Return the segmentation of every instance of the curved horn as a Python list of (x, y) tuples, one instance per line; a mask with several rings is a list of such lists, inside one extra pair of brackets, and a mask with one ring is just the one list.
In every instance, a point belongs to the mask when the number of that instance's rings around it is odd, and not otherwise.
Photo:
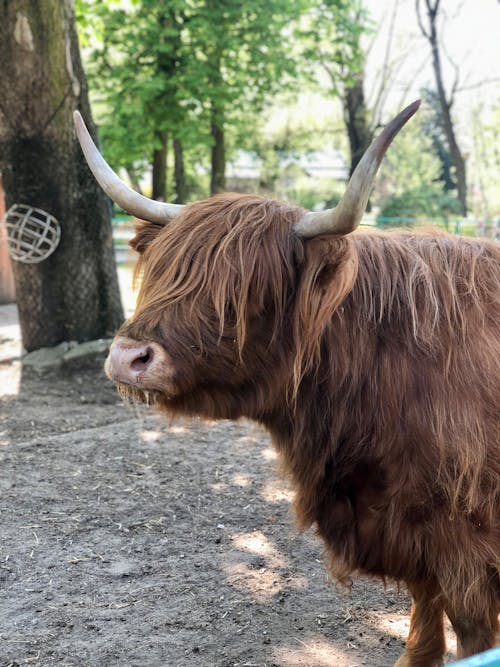
[(162, 224), (168, 222), (182, 211), (184, 205), (170, 204), (152, 200), (134, 191), (123, 182), (105, 161), (95, 145), (79, 112), (75, 110), (74, 115), (75, 128), (77, 136), (89, 167), (98, 182), (107, 195), (124, 210), (135, 217)]
[(301, 238), (310, 238), (324, 234), (336, 234), (343, 235), (352, 232), (359, 224), (365, 211), (378, 168), (392, 140), (409, 119), (414, 115), (420, 105), (419, 99), (408, 106), (386, 125), (382, 132), (371, 144), (358, 164), (347, 186), (345, 193), (336, 208), (317, 212), (308, 212), (295, 224), (295, 231)]

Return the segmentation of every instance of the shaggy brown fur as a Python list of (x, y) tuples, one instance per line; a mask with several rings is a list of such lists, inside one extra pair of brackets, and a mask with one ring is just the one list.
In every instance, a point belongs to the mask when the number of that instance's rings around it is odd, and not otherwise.
[(300, 209), (253, 196), (225, 195), (191, 205), (166, 228), (140, 223), (132, 245), (142, 253), (138, 270), (142, 276), (136, 313), (119, 334), (162, 343), (174, 362), (179, 393), (173, 398), (156, 393), (156, 407), (167, 413), (199, 414), (214, 418), (250, 417), (267, 426), (296, 489), (296, 513), (301, 527), (315, 525), (327, 548), (333, 573), (345, 582), (355, 570), (407, 582), (415, 600), (407, 649), (398, 666), (429, 667), (441, 664), (444, 647), (442, 616), (446, 611), (458, 635), (459, 655), (468, 655), (494, 645), (500, 600), (500, 248), (493, 243), (438, 234), (391, 233), (356, 233), (346, 237), (324, 237), (305, 242), (296, 237), (291, 225), (303, 213)]

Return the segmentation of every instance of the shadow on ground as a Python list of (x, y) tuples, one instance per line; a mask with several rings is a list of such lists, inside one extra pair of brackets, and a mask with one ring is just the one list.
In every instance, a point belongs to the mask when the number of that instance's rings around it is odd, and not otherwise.
[(350, 595), (329, 584), (321, 559), (321, 546), (312, 534), (300, 535), (294, 530), (290, 507), (290, 490), (277, 473), (277, 465), (267, 435), (248, 423), (165, 422), (146, 411), (124, 407), (103, 375), (99, 358), (85, 367), (64, 368), (41, 375), (21, 368), (19, 360), (0, 363), (0, 504), (2, 540), (0, 550), (0, 665), (78, 666), (205, 667), (383, 666), (392, 664), (402, 651), (409, 604), (405, 594), (372, 582), (356, 582)]

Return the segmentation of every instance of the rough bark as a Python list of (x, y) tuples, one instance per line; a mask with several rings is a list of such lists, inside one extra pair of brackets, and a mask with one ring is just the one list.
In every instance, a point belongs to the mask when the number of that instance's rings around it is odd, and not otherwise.
[(38, 207), (57, 217), (61, 226), (61, 240), (56, 252), (36, 266), (13, 261), (20, 321), (24, 347), (28, 350), (54, 345), (66, 340), (84, 341), (111, 335), (123, 320), (112, 241), (109, 201), (96, 184), (84, 161), (73, 131), (72, 111), (79, 108), (94, 134), (94, 127), (90, 115), (86, 82), (81, 63), (71, 0), (0, 0), (0, 135), (0, 166), (3, 176), (7, 208), (17, 202)]
[(211, 72), (209, 80), (210, 98), (210, 118), (212, 142), (211, 153), (211, 169), (210, 192), (212, 195), (225, 191), (226, 187), (225, 171), (226, 165), (225, 148), (224, 119), (224, 103), (221, 97), (221, 92), (224, 88), (221, 69), (222, 67), (222, 55), (218, 44), (215, 50), (209, 53), (208, 58), (211, 65)]
[(168, 134), (165, 132), (157, 131), (155, 134), (155, 138), (159, 145), (160, 146), (153, 151), (152, 172), (152, 198), (156, 200), (166, 201), (167, 177), (167, 161), (168, 139)]
[(211, 160), (211, 175), (210, 190), (212, 195), (222, 192), (226, 189), (225, 170), (225, 144), (223, 115), (217, 104), (213, 102), (212, 107), (211, 132), (212, 137)]
[(188, 192), (184, 162), (184, 152), (182, 142), (178, 139), (174, 139), (173, 146), (174, 144), (174, 174), (176, 194), (176, 198), (175, 203), (183, 204), (187, 201)]
[(454, 177), (454, 166), (446, 135), (444, 133), (440, 103), (436, 91), (432, 89), (424, 89), (422, 93), (423, 99), (432, 111), (432, 115), (423, 119), (423, 130), (431, 139), (433, 146), (441, 165), (440, 180), (443, 184), (443, 187), (446, 192), (454, 191), (458, 186)]
[(352, 175), (358, 163), (370, 144), (372, 139), (372, 132), (368, 118), (368, 113), (364, 96), (363, 81), (363, 77), (361, 73), (356, 78), (352, 86), (346, 87), (343, 98), (343, 103), (344, 121), (347, 131), (349, 141), (350, 155), (350, 161), (349, 176)]
[(440, 0), (424, 0), (428, 22), (428, 28), (423, 22), (420, 9), (420, 1), (416, 0), (416, 8), (419, 25), (422, 33), (429, 43), (431, 48), (433, 68), (441, 111), (444, 131), (455, 168), (455, 174), (457, 185), (457, 193), (460, 204), (462, 215), (467, 216), (467, 201), (466, 168), (465, 160), (461, 152), (457, 141), (451, 113), (453, 102), (453, 91), (448, 99), (446, 92), (442, 74), (439, 40), (437, 28), (437, 20), (439, 12)]

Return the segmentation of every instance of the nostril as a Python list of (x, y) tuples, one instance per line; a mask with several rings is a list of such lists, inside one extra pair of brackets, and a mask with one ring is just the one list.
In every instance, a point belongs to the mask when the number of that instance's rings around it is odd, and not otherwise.
[(122, 337), (117, 337), (112, 344), (105, 365), (106, 374), (113, 382), (138, 386), (149, 385), (159, 382), (158, 378), (170, 369), (170, 358), (162, 346), (154, 341), (139, 341)]
[(153, 359), (154, 353), (152, 347), (148, 347), (139, 353), (132, 361), (130, 365), (131, 370), (137, 372), (143, 371), (149, 366)]

